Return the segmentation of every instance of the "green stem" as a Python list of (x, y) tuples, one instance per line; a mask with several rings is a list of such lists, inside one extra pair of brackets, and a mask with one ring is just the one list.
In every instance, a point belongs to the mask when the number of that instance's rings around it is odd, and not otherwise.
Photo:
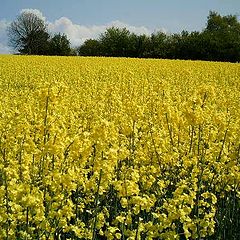
[(167, 113), (165, 113), (166, 117), (167, 125), (169, 133), (170, 138), (170, 142), (173, 147), (174, 145), (172, 133), (172, 129), (171, 129), (168, 117)]
[(101, 182), (102, 174), (102, 169), (100, 169), (100, 175), (98, 181), (97, 190), (95, 199), (94, 203), (95, 209), (95, 213), (94, 222), (92, 230), (92, 240), (95, 240), (96, 238), (96, 231), (97, 215), (97, 207), (99, 196), (99, 191)]
[(219, 161), (221, 158), (222, 153), (226, 139), (228, 129), (226, 129), (224, 136), (223, 142), (217, 159)]
[(192, 129), (191, 134), (191, 136), (189, 150), (189, 154), (191, 152), (192, 148), (193, 140), (194, 130), (194, 126), (190, 126), (192, 127), (191, 131)]

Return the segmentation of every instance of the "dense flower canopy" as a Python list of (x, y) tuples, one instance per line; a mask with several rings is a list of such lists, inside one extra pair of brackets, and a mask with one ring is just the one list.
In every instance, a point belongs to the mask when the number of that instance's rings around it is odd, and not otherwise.
[(151, 60), (107, 58), (0, 56), (0, 63), (0, 239), (98, 239), (184, 239), (206, 239), (213, 235), (225, 238), (225, 235), (239, 237), (240, 177), (240, 80), (240, 64), (191, 61)]

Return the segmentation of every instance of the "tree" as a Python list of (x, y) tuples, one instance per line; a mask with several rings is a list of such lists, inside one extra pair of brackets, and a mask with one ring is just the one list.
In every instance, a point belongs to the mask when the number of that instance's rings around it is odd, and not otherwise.
[(158, 31), (160, 32), (153, 33), (151, 36), (151, 45), (149, 55), (150, 53), (150, 57), (157, 58), (166, 58), (168, 49), (167, 42), (168, 44), (168, 37), (164, 32)]
[(214, 31), (218, 31), (220, 30), (225, 31), (226, 29), (231, 30), (235, 29), (236, 27), (239, 28), (239, 23), (236, 15), (232, 15), (222, 16), (216, 12), (210, 10), (207, 22), (206, 30), (209, 31), (213, 32)]
[(47, 26), (44, 20), (35, 14), (30, 12), (23, 12), (18, 16), (16, 20), (11, 23), (8, 29), (8, 34), (10, 46), (22, 54), (46, 54), (48, 51), (48, 43), (49, 35), (47, 31)]
[(59, 34), (56, 34), (50, 39), (49, 44), (49, 55), (70, 56), (72, 51), (70, 46), (70, 42), (65, 34), (57, 33)]
[(131, 46), (130, 44), (129, 56), (132, 57), (138, 57), (140, 58), (147, 57), (149, 56), (148, 51), (149, 53), (150, 43), (150, 39), (147, 35), (143, 34), (141, 35), (137, 35), (133, 33), (130, 36)]
[(240, 24), (238, 21), (237, 16), (233, 15), (222, 16), (215, 12), (210, 11), (208, 18), (206, 29), (203, 31), (204, 38), (208, 40), (208, 49), (209, 60), (228, 61), (235, 62), (240, 60)]
[(101, 34), (100, 38), (100, 42), (102, 46), (103, 54), (103, 55), (107, 56), (120, 57), (125, 57), (129, 56), (128, 54), (130, 50), (131, 52), (131, 47), (132, 41), (131, 43), (130, 39), (131, 34), (130, 31), (125, 28), (121, 28), (111, 27), (106, 30), (105, 33)]
[(78, 54), (81, 56), (101, 56), (102, 53), (101, 48), (101, 43), (97, 40), (93, 39), (89, 39), (85, 41), (78, 49)]
[(203, 60), (218, 61), (226, 61), (235, 62), (240, 61), (240, 23), (235, 15), (222, 16), (215, 12), (210, 11), (205, 29), (201, 32), (195, 31), (192, 32), (184, 31), (174, 34), (166, 34), (163, 32), (158, 32), (154, 33), (150, 36), (144, 35), (137, 35), (124, 28), (119, 28), (113, 27), (109, 28), (102, 34), (98, 40), (94, 40), (90, 39), (84, 42), (84, 44), (78, 48), (79, 55), (88, 56), (102, 56), (125, 57), (145, 57), (158, 58), (181, 59)]

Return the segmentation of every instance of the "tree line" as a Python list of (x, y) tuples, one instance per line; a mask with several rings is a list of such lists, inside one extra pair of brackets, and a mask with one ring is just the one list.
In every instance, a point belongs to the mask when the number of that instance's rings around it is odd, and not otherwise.
[[(96, 56), (119, 57), (150, 58), (183, 59), (200, 60), (219, 61), (240, 62), (240, 24), (236, 15), (232, 15), (222, 16), (216, 12), (210, 11), (207, 20), (206, 27), (201, 31), (192, 31), (194, 32), (182, 31), (181, 33), (169, 34), (160, 31), (149, 35), (144, 34), (138, 35), (127, 30), (129, 29), (113, 27), (109, 28), (96, 39), (88, 39), (80, 46), (72, 50), (66, 35), (58, 33), (51, 37), (47, 32), (47, 27), (43, 20), (32, 13), (24, 13), (17, 18), (11, 25), (9, 29), (9, 35), (13, 47), (23, 54), (64, 55)], [(19, 24), (27, 17), (31, 27), (24, 32), (26, 36), (25, 38), (19, 38)], [(32, 18), (39, 18), (33, 21)]]
[(183, 31), (178, 34), (167, 34), (163, 32), (152, 33), (151, 36), (144, 35), (137, 35), (124, 28), (120, 29), (114, 27), (107, 29), (105, 33), (101, 34), (98, 40), (90, 39), (85, 41), (83, 45), (78, 48), (78, 54), (84, 56), (102, 56), (125, 57), (150, 58), (186, 59), (199, 60), (222, 61), (226, 61), (235, 62), (240, 61), (240, 23), (235, 15), (222, 16), (215, 12), (210, 11), (207, 21), (206, 28), (200, 32), (196, 31), (191, 32)]

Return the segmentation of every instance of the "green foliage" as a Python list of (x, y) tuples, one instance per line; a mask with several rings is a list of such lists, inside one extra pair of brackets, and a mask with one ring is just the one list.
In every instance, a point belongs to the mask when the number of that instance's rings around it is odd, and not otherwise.
[(167, 34), (163, 32), (154, 33), (150, 36), (144, 35), (137, 35), (124, 28), (119, 28), (113, 27), (106, 30), (106, 32), (101, 35), (99, 40), (87, 40), (79, 49), (79, 55), (88, 56), (100, 56), (125, 57), (137, 57), (158, 58), (181, 59), (203, 60), (236, 62), (240, 61), (240, 23), (235, 15), (222, 16), (215, 12), (210, 11), (207, 21), (206, 28), (201, 32), (194, 31), (192, 32), (183, 31), (179, 34)]
[(152, 33), (150, 40), (150, 51), (149, 55), (154, 58), (166, 58), (167, 56), (167, 49), (166, 45), (168, 41), (169, 38), (168, 37), (165, 33), (162, 32)]
[(131, 35), (130, 31), (125, 28), (120, 29), (122, 28), (111, 27), (106, 30), (105, 33), (101, 34), (100, 38), (100, 42), (102, 47), (103, 55), (106, 56), (121, 57), (125, 57), (129, 56), (129, 52), (133, 49), (133, 41), (131, 41)]
[(237, 17), (236, 15), (232, 15), (222, 16), (216, 12), (212, 11), (210, 11), (208, 18), (206, 29), (206, 31), (214, 32), (215, 31), (221, 31), (225, 32), (227, 30), (235, 30), (238, 28), (239, 31), (240, 24), (238, 22)]
[(132, 56), (135, 57), (147, 57), (148, 55), (150, 45), (151, 41), (151, 39), (147, 36), (145, 34), (139, 35), (137, 35), (133, 33), (132, 32), (131, 36), (130, 36), (133, 42), (133, 47), (134, 47), (132, 52)]
[(206, 29), (202, 33), (208, 45), (209, 60), (231, 61), (235, 62), (240, 60), (240, 24), (238, 21), (236, 16), (231, 15), (225, 16), (221, 16), (215, 12), (210, 12), (208, 19), (207, 25)]
[(71, 51), (70, 42), (65, 34), (58, 33), (53, 36), (54, 37), (50, 39), (49, 44), (49, 55), (53, 55), (66, 56), (71, 55)]
[(101, 45), (99, 41), (97, 40), (91, 39), (89, 39), (85, 41), (77, 50), (78, 54), (81, 56), (100, 56), (101, 54)]

